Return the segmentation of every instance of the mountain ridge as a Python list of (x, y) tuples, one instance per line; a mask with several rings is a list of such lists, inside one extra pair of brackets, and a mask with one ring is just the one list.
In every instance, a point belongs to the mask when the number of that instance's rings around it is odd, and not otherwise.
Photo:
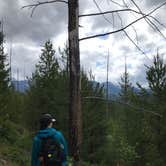
[[(21, 93), (25, 93), (29, 88), (28, 80), (24, 80), (16, 81), (18, 80), (14, 80), (13, 79), (12, 84), (15, 90), (21, 92)], [(108, 82), (108, 95), (111, 96), (118, 96), (121, 90), (120, 86), (115, 84), (111, 82)], [(94, 87), (98, 84), (102, 87), (103, 87), (106, 92), (107, 86), (107, 82), (103, 82), (101, 83), (96, 81), (92, 81), (94, 86)], [(138, 92), (139, 90), (138, 88), (134, 87), (135, 92)]]

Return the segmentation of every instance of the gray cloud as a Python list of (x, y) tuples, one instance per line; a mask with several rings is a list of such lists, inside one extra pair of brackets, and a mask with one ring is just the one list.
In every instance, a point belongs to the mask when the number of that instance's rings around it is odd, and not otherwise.
[(130, 47), (125, 45), (122, 45), (122, 47), (121, 45), (119, 49), (122, 50), (124, 55), (129, 52), (131, 51)]
[[(33, 69), (38, 60), (38, 55), (40, 55), (40, 47), (48, 39), (54, 39), (55, 42), (58, 38), (59, 40), (59, 35), (64, 34), (68, 27), (67, 6), (63, 4), (58, 3), (41, 6), (36, 9), (34, 14), (32, 18), (30, 16), (31, 11), (27, 9), (21, 9), (22, 6), (37, 1), (35, 0), (0, 0), (0, 16), (4, 21), (4, 29), (6, 36), (6, 41), (9, 42), (12, 37), (13, 45), (18, 45), (13, 47), (13, 59), (12, 63), (13, 75), (17, 76), (16, 75), (18, 67), (20, 71), (20, 78), (24, 76), (24, 72), (30, 76)], [(100, 55), (102, 51), (99, 52), (94, 49), (101, 47), (98, 40), (96, 48), (95, 45), (92, 51), (87, 50), (91, 48), (90, 44), (86, 49), (80, 51), (81, 53), (81, 64), (89, 69), (92, 68), (97, 71), (96, 72), (101, 79), (102, 76), (105, 80), (105, 77), (103, 73), (101, 73), (99, 64), (105, 62), (106, 58)], [(126, 40), (123, 32), (112, 35), (113, 42), (119, 49), (111, 53), (116, 55), (115, 60), (111, 64), (112, 68), (117, 68), (117, 66), (121, 66), (121, 62), (116, 60), (118, 56), (117, 55), (131, 54), (136, 50), (130, 41)], [(113, 30), (112, 25), (105, 21), (102, 16), (98, 17), (93, 17), (89, 22), (86, 22), (88, 34), (109, 31)], [(86, 10), (86, 13), (92, 9), (92, 11), (97, 11), (97, 10), (92, 0), (80, 0), (80, 13), (83, 14)], [(145, 36), (151, 36), (148, 31), (145, 35), (140, 29), (138, 35), (141, 46), (144, 45), (149, 49), (154, 46), (151, 44), (152, 40), (148, 39), (150, 38)], [(145, 82), (144, 70), (140, 68), (140, 71), (130, 78), (133, 82), (137, 80), (138, 81)], [(148, 0), (146, 3), (147, 8), (152, 7), (154, 2), (156, 4), (162, 1)], [(115, 23), (114, 29), (120, 28), (121, 23), (117, 16), (114, 17)], [(127, 14), (122, 13), (123, 24), (125, 25), (129, 17)], [(165, 14), (164, 10), (160, 10), (160, 14), (158, 18), (164, 21), (165, 16), (163, 15)], [(111, 9), (112, 5), (108, 6), (102, 6), (103, 11)], [(100, 38), (102, 45), (109, 38)], [(107, 4), (107, 0), (103, 1), (98, 0), (98, 2)], [(132, 35), (131, 28), (126, 30)], [(112, 22), (112, 15), (107, 16)], [(146, 6), (143, 4), (142, 9)], [(132, 39), (136, 36), (133, 34)], [(106, 69), (103, 69), (104, 74)], [(116, 76), (119, 74), (115, 72)], [(94, 68), (97, 66), (99, 68)], [(99, 49), (103, 50), (104, 48)]]
[[(160, 31), (164, 30), (166, 26), (165, 25), (166, 25), (165, 14), (166, 8), (166, 4), (153, 13), (153, 16), (159, 21), (157, 22), (153, 19), (151, 17), (151, 22), (152, 20), (154, 24), (158, 27)], [(148, 9), (150, 8), (151, 10), (155, 8), (161, 4), (165, 2), (165, 0), (146, 0), (145, 3), (146, 8)], [(150, 28), (148, 29), (150, 33), (154, 33), (157, 32), (160, 36), (160, 34), (157, 30), (154, 25), (150, 24), (152, 25), (148, 27)], [(161, 24), (157, 23), (160, 22)], [(163, 24), (164, 26), (160, 25)]]
[[(117, 14), (111, 15), (113, 14), (107, 15), (105, 15), (105, 18), (103, 15), (94, 17), (92, 21), (92, 31), (95, 30), (99, 30), (103, 31), (101, 30), (106, 29), (106, 32), (113, 31), (121, 28), (126, 25), (126, 18), (128, 17), (123, 16), (126, 14), (122, 13), (119, 13), (119, 17), (120, 15), (121, 19), (117, 16)], [(123, 22), (121, 22), (121, 20), (122, 18)]]
[(144, 65), (145, 64), (142, 64), (137, 72), (138, 73), (133, 74), (135, 75), (130, 75), (130, 80), (133, 84), (135, 87), (137, 82), (142, 85), (147, 85), (148, 81), (147, 83), (146, 77), (146, 73), (147, 69)]
[(26, 76), (31, 76), (31, 74), (34, 70), (35, 64), (37, 63), (39, 55), (40, 55), (40, 49), (42, 48), (35, 48), (34, 46), (33, 50), (31, 47), (27, 47), (26, 45), (17, 43), (17, 44), (13, 46), (12, 63), (12, 70), (13, 76), (16, 76), (17, 72), (18, 69), (19, 71), (19, 75), (21, 80), (22, 79)]
[[(31, 11), (27, 9), (21, 9), (22, 6), (28, 4), (36, 2), (34, 1), (22, 1), (21, 5), (19, 0), (15, 1), (7, 0), (0, 0), (0, 17), (3, 18), (4, 27), (4, 31), (7, 44), (12, 40), (13, 45), (12, 64), (12, 69), (13, 77), (17, 78), (16, 77), (18, 68), (19, 70), (20, 79), (26, 75), (31, 76), (31, 74), (34, 70), (35, 65), (38, 60), (38, 56), (40, 53), (40, 47), (46, 40), (54, 38), (63, 32), (67, 27), (67, 9), (65, 5), (57, 3), (58, 4), (53, 4), (37, 7), (32, 18), (30, 17)], [(27, 2), (24, 5), (23, 2)]]
[(149, 6), (153, 6), (158, 5), (166, 1), (164, 0), (146, 0), (146, 5)]
[(58, 34), (63, 32), (66, 27), (67, 29), (67, 9), (65, 5), (59, 4), (40, 6), (37, 8), (32, 18), (30, 16), (31, 11), (27, 8), (25, 9), (21, 9), (22, 6), (18, 3), (18, 1), (5, 0), (5, 2), (1, 2), (3, 5), (0, 7), (1, 15), (3, 15), (4, 24), (6, 36), (11, 38), (17, 42), (21, 40), (21, 41), (25, 42), (28, 40), (35, 42), (39, 42), (42, 43), (48, 39), (54, 37)]

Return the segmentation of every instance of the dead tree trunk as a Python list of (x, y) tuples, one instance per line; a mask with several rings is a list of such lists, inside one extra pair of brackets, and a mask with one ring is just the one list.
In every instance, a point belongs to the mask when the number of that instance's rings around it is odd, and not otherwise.
[(69, 143), (71, 155), (72, 155), (75, 162), (76, 164), (80, 159), (80, 148), (82, 140), (82, 118), (80, 92), (81, 88), (80, 73), (80, 61), (79, 42), (79, 29), (78, 31), (79, 25), (79, 17), (78, 19), (79, 11), (79, 7), (78, 0), (69, 0), (68, 3), (68, 12), (69, 19), (68, 17), (69, 23), (68, 31), (69, 39), (69, 58), (70, 78), (70, 100), (69, 115), (70, 137), (70, 141)]

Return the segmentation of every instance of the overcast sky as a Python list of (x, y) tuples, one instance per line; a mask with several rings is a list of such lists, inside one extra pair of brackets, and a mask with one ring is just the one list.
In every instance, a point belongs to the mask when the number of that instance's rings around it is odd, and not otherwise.
[[(68, 26), (67, 5), (62, 3), (57, 3), (44, 5), (36, 8), (32, 18), (31, 16), (30, 18), (31, 10), (27, 9), (21, 9), (22, 6), (37, 2), (34, 0), (0, 0), (0, 17), (3, 21), (4, 25), (4, 30), (6, 38), (6, 52), (10, 53), (10, 49), (12, 44), (12, 76), (17, 79), (17, 71), (19, 68), (19, 78), (21, 81), (26, 75), (30, 77), (38, 60), (39, 56), (41, 52), (41, 48), (44, 44), (46, 40), (51, 39), (55, 48), (59, 47), (63, 48), (67, 40), (67, 30)], [(156, 55), (157, 49), (165, 61), (166, 59), (166, 41), (162, 35), (155, 30), (154, 24), (159, 28), (162, 34), (166, 36), (166, 29), (151, 17), (150, 20), (154, 22), (153, 28), (143, 19), (136, 23), (131, 27), (127, 28), (126, 31), (132, 40), (138, 45), (140, 49), (146, 53), (146, 55), (142, 54), (126, 36), (124, 32), (120, 32), (112, 35), (86, 40), (80, 42), (80, 48), (81, 64), (87, 71), (92, 70), (92, 72), (95, 76), (96, 81), (105, 82), (106, 80), (107, 59), (108, 51), (110, 55), (109, 72), (109, 81), (118, 84), (120, 77), (124, 71), (124, 58), (126, 55), (129, 75), (133, 84), (139, 82), (145, 85), (146, 84), (145, 75), (146, 68), (145, 70), (144, 64), (148, 65), (152, 64), (153, 55)], [(88, 36), (112, 31), (120, 28), (140, 17), (141, 15), (129, 12), (117, 13), (102, 16), (86, 17), (80, 19), (80, 38)], [(122, 9), (126, 8), (125, 5), (128, 5), (129, 7), (138, 11), (134, 5), (130, 0), (95, 0), (102, 11)], [(145, 14), (149, 12), (165, 1), (166, 0), (134, 0)], [(80, 14), (84, 14), (96, 12), (100, 12), (93, 0), (80, 0)], [(156, 17), (158, 21), (166, 25), (166, 7), (164, 6), (151, 15)], [(120, 15), (121, 21), (118, 15)]]

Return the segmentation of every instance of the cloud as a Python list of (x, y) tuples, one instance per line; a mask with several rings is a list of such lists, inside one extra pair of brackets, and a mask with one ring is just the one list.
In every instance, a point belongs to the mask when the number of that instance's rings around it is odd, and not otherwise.
[[(30, 16), (31, 11), (28, 9), (21, 9), (22, 6), (37, 2), (33, 0), (19, 0), (15, 1), (7, 0), (0, 0), (0, 15), (4, 21), (4, 30), (6, 35), (6, 39), (8, 46), (12, 40), (13, 45), (12, 66), (13, 76), (17, 78), (17, 68), (20, 72), (20, 78), (24, 78), (24, 75), (32, 76), (30, 74), (34, 71), (35, 65), (38, 61), (41, 52), (41, 48), (46, 40), (51, 39), (56, 49), (60, 46), (62, 48), (66, 42), (68, 37), (67, 32), (68, 28), (67, 5), (59, 3), (43, 5), (36, 8), (35, 12), (32, 18)], [(162, 37), (149, 27), (145, 20), (142, 20), (133, 25), (134, 27), (127, 28), (126, 31), (136, 44), (138, 38), (138, 46), (148, 55), (143, 55), (124, 34), (124, 32), (121, 32), (111, 35), (83, 41), (80, 42), (80, 54), (81, 64), (86, 71), (92, 70), (96, 78), (96, 80), (102, 82), (106, 80), (107, 57), (109, 49), (110, 56), (109, 81), (119, 84), (120, 78), (124, 71), (124, 56), (127, 56), (128, 69), (132, 82), (140, 81), (141, 83), (145, 83), (145, 75), (144, 64), (150, 64), (155, 54), (156, 54), (157, 47), (165, 59), (164, 53), (166, 52), (165, 42)], [(79, 28), (80, 38), (95, 34), (109, 32), (120, 28), (124, 26), (141, 16), (127, 12), (119, 13), (122, 18), (122, 23), (117, 14), (110, 14), (105, 17), (110, 20), (110, 24), (101, 16), (81, 18), (79, 24), (83, 27)], [(87, 0), (85, 1), (80, 1), (80, 14), (99, 12), (99, 11), (95, 4), (92, 0)], [(99, 1), (101, 0), (96, 0), (102, 11), (114, 10), (122, 8), (107, 0)], [(137, 1), (138, 5), (145, 11), (150, 11), (158, 3), (165, 2), (163, 1), (147, 0), (149, 1)], [(163, 8), (154, 14), (163, 24), (165, 21), (165, 12)], [(160, 25), (152, 19), (162, 32), (162, 33), (166, 35), (166, 30)], [(128, 1), (129, 6), (135, 9), (133, 5)]]
[[(54, 37), (56, 37), (57, 34), (62, 33), (65, 28), (67, 28), (67, 10), (65, 5), (60, 5), (58, 4), (54, 5), (40, 6), (36, 9), (32, 18), (30, 17), (31, 11), (27, 9), (29, 8), (21, 9), (22, 6), (18, 3), (20, 1), (16, 1), (6, 0), (5, 3), (3, 1), (3, 6), (0, 7), (1, 9), (1, 13), (3, 13), (3, 17), (5, 28), (5, 32), (7, 37), (11, 38), (17, 42), (21, 41), (19, 40), (21, 39), (24, 43), (28, 40), (32, 42), (38, 43), (42, 43), (48, 39)], [(26, 4), (30, 4), (30, 2), (26, 1), (25, 5)]]
[(38, 60), (40, 54), (40, 50), (41, 48), (34, 46), (27, 46), (26, 44), (22, 43), (15, 43), (14, 45), (13, 43), (13, 47), (12, 60), (12, 74), (13, 72), (12, 76), (13, 78), (17, 78), (17, 73), (19, 70), (19, 79), (22, 80), (26, 78), (28, 76), (30, 77), (35, 68), (35, 64), (39, 61)]
[(155, 6), (160, 4), (166, 1), (164, 0), (156, 0), (158, 1), (154, 0), (146, 0), (146, 4), (149, 8), (149, 6), (152, 7), (150, 6)]
[(64, 31), (67, 30), (67, 9), (65, 5), (55, 4), (53, 5), (41, 6), (36, 9), (32, 18), (30, 17), (31, 11), (27, 8), (21, 9), (23, 5), (34, 3), (34, 1), (30, 1), (26, 0), (22, 1), (0, 0), (0, 15), (2, 16), (4, 25), (4, 31), (8, 47), (8, 50), (10, 50), (9, 46), (12, 41), (13, 49), (12, 60), (12, 67), (13, 77), (17, 78), (16, 77), (19, 68), (20, 79), (24, 79), (25, 75), (31, 76), (31, 74), (34, 70), (36, 62), (37, 63), (40, 52), (41, 47), (47, 39), (51, 39), (58, 38), (59, 34), (63, 34)]

